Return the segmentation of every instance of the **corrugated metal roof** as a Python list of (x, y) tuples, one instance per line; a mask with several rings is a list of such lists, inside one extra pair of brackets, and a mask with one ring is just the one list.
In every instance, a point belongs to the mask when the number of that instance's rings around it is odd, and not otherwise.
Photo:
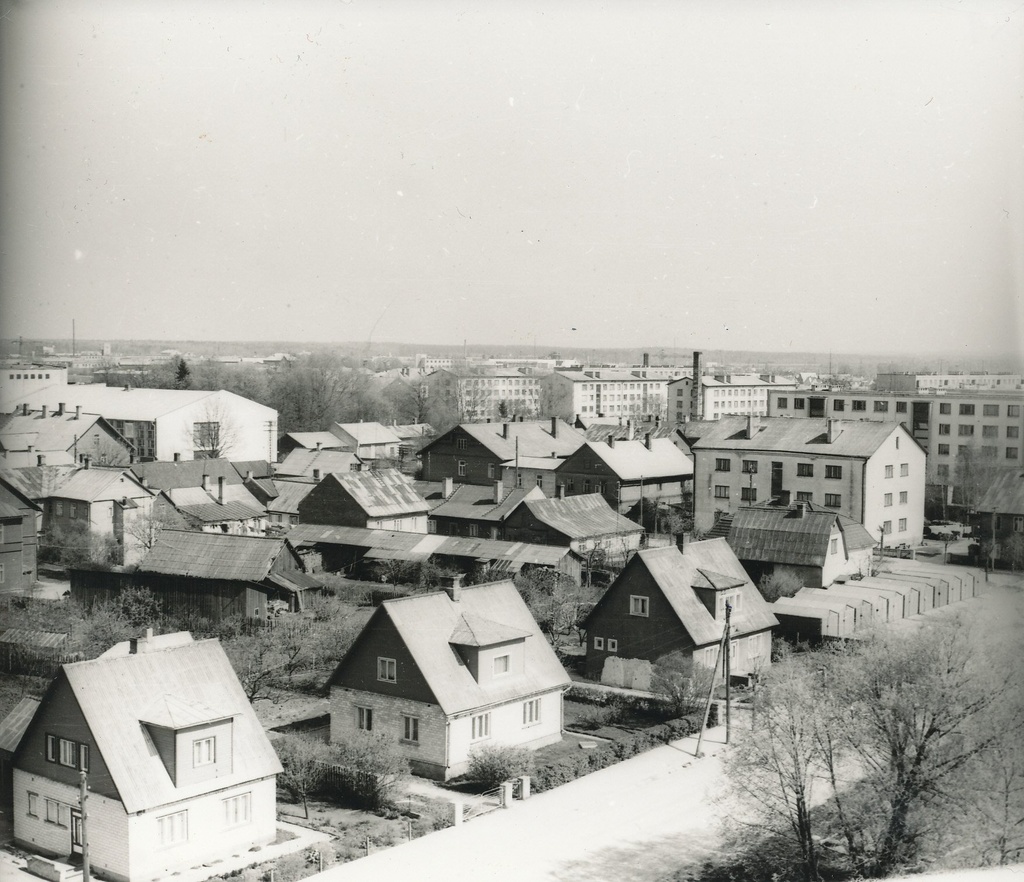
[(976, 507), (977, 511), (987, 513), (1018, 514), (1024, 514), (1024, 473), (1018, 468), (1004, 469), (993, 475), (989, 487)]
[(181, 513), (198, 522), (209, 524), (231, 521), (249, 520), (266, 516), (266, 511), (263, 507), (256, 508), (243, 503), (229, 502), (221, 503), (214, 501), (209, 501), (205, 503), (182, 505), (175, 506)]
[(0, 723), (0, 750), (12, 754), (18, 746), (31, 720), (40, 704), (39, 699), (28, 697), (22, 697), (10, 712)]
[(224, 478), (225, 485), (239, 485), (244, 482), (230, 461), (223, 459), (202, 459), (176, 462), (158, 462), (138, 463), (131, 465), (131, 471), (140, 478), (146, 478), (150, 487), (162, 490), (170, 490), (193, 487), (201, 487), (203, 476), (207, 475), (209, 486), (216, 488), (220, 477)]
[(600, 494), (583, 494), (557, 499), (532, 499), (524, 503), (535, 518), (570, 539), (581, 539), (612, 535), (625, 535), (643, 532), (642, 527), (627, 518), (617, 514)]
[(4, 631), (0, 638), (0, 644), (6, 644), (26, 646), (36, 649), (59, 649), (64, 646), (68, 638), (67, 633), (51, 632), (20, 628), (11, 628)]
[(139, 571), (146, 572), (176, 574), (201, 578), (260, 582), (267, 576), (276, 558), (282, 553), (289, 554), (283, 538), (270, 538), (171, 530), (162, 530), (154, 545), (139, 564)]
[[(517, 700), (570, 685), (570, 681), (512, 581), (462, 588), (459, 602), (453, 602), (445, 591), (385, 601), (364, 628), (353, 650), (369, 640), (371, 647), (377, 628), (390, 619), (444, 713), (457, 714)], [(522, 674), (492, 679), (482, 684), (475, 679), (467, 666), (453, 649), (451, 639), (460, 627), (463, 616), (502, 624), (501, 628), (529, 634), (524, 640), (524, 668)], [(331, 684), (344, 684), (346, 659), (342, 660), (331, 679)]]
[(326, 480), (336, 480), (368, 516), (376, 518), (428, 512), (430, 506), (416, 491), (411, 478), (395, 468), (362, 472), (332, 473)]
[(1, 500), (0, 501), (0, 519), (6, 520), (19, 519), (22, 517), (21, 511), (9, 504)]
[(717, 421), (717, 425), (704, 433), (690, 445), (696, 451), (724, 449), (777, 451), (781, 452), (870, 458), (893, 432), (901, 431), (907, 434), (899, 424), (871, 421), (834, 420), (836, 434), (831, 444), (827, 442), (827, 419), (800, 419), (780, 417), (756, 417), (754, 438), (747, 438), (747, 417), (727, 416)]
[(755, 506), (738, 509), (731, 518), (727, 539), (739, 559), (808, 566), (823, 566), (829, 551), (829, 543), (833, 530), (838, 528), (847, 552), (873, 547), (876, 543), (861, 523), (828, 509), (820, 508), (807, 503), (788, 506)]
[(614, 444), (587, 442), (590, 451), (597, 457), (620, 479), (654, 481), (661, 479), (693, 475), (693, 466), (688, 457), (667, 438), (652, 439), (650, 450), (641, 440), (618, 441)]
[[(583, 434), (562, 420), (558, 420), (556, 436), (551, 435), (551, 422), (541, 421), (498, 423), (463, 423), (458, 427), (481, 444), (501, 461), (514, 460), (517, 453), (516, 439), (518, 439), (518, 456), (550, 457), (553, 451), (559, 457), (565, 457), (576, 451), (584, 442)], [(448, 437), (449, 432), (428, 444), (423, 450), (427, 451)], [(504, 437), (506, 424), (508, 437)]]
[[(106, 656), (93, 660), (66, 665), (62, 667), (127, 812), (131, 814), (270, 776), (281, 772), (280, 763), (251, 707), (218, 640), (205, 640), (171, 648), (133, 654)], [(212, 709), (221, 719), (232, 717), (232, 766), (226, 773), (208, 781), (176, 787), (142, 723), (143, 712), (161, 695), (172, 696), (184, 704)]]
[(52, 495), (68, 499), (92, 502), (120, 499), (126, 496), (134, 498), (153, 496), (152, 492), (148, 490), (129, 471), (118, 468), (114, 469), (100, 467), (78, 468)]
[(12, 469), (0, 469), (0, 476), (18, 491), (30, 500), (41, 500), (55, 494), (56, 490), (77, 470), (77, 466), (69, 465), (45, 465)]
[(312, 478), (314, 469), (322, 476), (332, 473), (343, 473), (362, 467), (362, 461), (355, 453), (339, 450), (311, 450), (296, 448), (289, 453), (282, 462), (275, 466), (275, 473), (280, 476), (299, 476)]
[(275, 481), (276, 496), (267, 503), (267, 510), (271, 512), (298, 515), (298, 504), (314, 489), (315, 484), (290, 481)]
[(498, 524), (525, 499), (545, 498), (543, 492), (536, 487), (528, 489), (502, 487), (500, 502), (495, 503), (495, 487), (463, 484), (457, 486), (449, 497), (431, 510), (431, 516), (472, 520), (492, 521)]

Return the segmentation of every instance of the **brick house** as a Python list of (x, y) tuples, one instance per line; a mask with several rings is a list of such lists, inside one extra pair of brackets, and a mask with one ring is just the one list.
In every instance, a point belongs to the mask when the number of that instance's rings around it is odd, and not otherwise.
[(405, 532), (428, 533), (427, 517), (430, 506), (417, 491), (411, 478), (395, 468), (382, 470), (336, 473), (327, 474), (317, 486), (297, 504), (300, 523), (359, 527)]
[(151, 631), (146, 637), (118, 644), (96, 659), (62, 666), (24, 732), (13, 758), (14, 838), (19, 847), (50, 858), (71, 859), (81, 852), (80, 774), (85, 771), (88, 783), (88, 839), (91, 868), (97, 875), (119, 882), (167, 878), (180, 871), (271, 842), (276, 836), (276, 776), (282, 768), (218, 640), (193, 641), (187, 632), (153, 637)]
[(475, 747), (492, 744), (536, 748), (561, 740), (562, 696), (571, 682), (513, 583), (506, 581), (461, 588), (457, 577), (447, 590), (386, 601), (379, 606), (329, 680), (331, 699), (331, 741), (342, 741), (359, 730), (387, 733), (396, 740), (415, 774), (444, 781), (465, 772)]
[(752, 674), (758, 667), (770, 664), (771, 630), (779, 623), (724, 539), (720, 538), (691, 543), (682, 551), (674, 546), (643, 550), (636, 553), (592, 610), (586, 621), (587, 645), (585, 666), (588, 677), (601, 678), (606, 660), (612, 657), (645, 659), (653, 663), (676, 651), (702, 665), (721, 668), (717, 650), (724, 631), (726, 602), (732, 605), (731, 670), (734, 675)]

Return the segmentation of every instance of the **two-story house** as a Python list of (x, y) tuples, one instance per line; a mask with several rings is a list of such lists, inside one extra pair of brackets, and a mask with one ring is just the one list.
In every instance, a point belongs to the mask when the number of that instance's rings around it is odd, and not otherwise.
[(718, 654), (725, 627), (726, 605), (731, 607), (729, 646), (732, 675), (748, 675), (770, 664), (772, 628), (779, 623), (725, 540), (720, 538), (691, 543), (683, 551), (674, 546), (637, 551), (586, 619), (587, 643), (585, 667), (589, 677), (601, 678), (608, 658), (657, 660), (677, 652), (699, 664), (723, 672), (723, 661)]
[(544, 494), (539, 488), (515, 489), (498, 480), (490, 487), (468, 484), (454, 485), (449, 479), (442, 484), (443, 500), (431, 509), (429, 517), (429, 532), (441, 535), (477, 537), (501, 540), (505, 538), (503, 526), (506, 518), (525, 499), (545, 499)]
[(925, 452), (901, 424), (874, 422), (744, 417), (725, 417), (691, 444), (694, 456), (694, 527), (702, 532), (711, 529), (719, 516), (759, 501), (811, 502), (860, 522), (876, 540), (883, 536), (884, 545), (919, 544), (923, 537), (925, 473)]
[(416, 774), (445, 781), (466, 771), (474, 748), (494, 744), (534, 749), (561, 740), (563, 694), (571, 682), (511, 580), (462, 588), (456, 576), (447, 590), (386, 601), (379, 606), (329, 680), (331, 699), (331, 741), (343, 741), (360, 731), (385, 733), (397, 743)]
[(411, 478), (395, 468), (382, 470), (336, 473), (327, 474), (315, 488), (298, 503), (300, 523), (358, 527), (404, 532), (427, 533), (429, 504), (417, 491)]
[[(276, 836), (276, 778), (281, 766), (218, 640), (193, 641), (187, 632), (157, 636), (148, 636), (118, 644), (95, 660), (63, 665), (28, 724), (13, 757), (14, 837), (20, 848), (48, 857), (66, 859), (82, 853), (83, 811), (87, 811), (89, 862), (96, 875), (119, 882), (144, 882), (164, 878), (233, 853), (266, 845)], [(88, 788), (86, 806), (82, 805), (80, 784), (83, 772)]]

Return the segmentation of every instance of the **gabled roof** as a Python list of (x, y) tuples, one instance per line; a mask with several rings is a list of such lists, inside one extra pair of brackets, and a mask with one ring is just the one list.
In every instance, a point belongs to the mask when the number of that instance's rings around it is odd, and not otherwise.
[(570, 496), (560, 499), (530, 499), (522, 503), (536, 519), (570, 539), (584, 539), (607, 535), (623, 535), (643, 532), (643, 527), (615, 512), (600, 493)]
[(563, 421), (558, 419), (555, 436), (551, 432), (551, 420), (543, 421), (496, 423), (463, 423), (426, 445), (421, 452), (429, 450), (435, 445), (444, 442), (452, 432), (460, 430), (474, 438), (500, 461), (513, 460), (517, 453), (517, 438), (519, 456), (550, 457), (553, 451), (558, 458), (568, 456), (583, 444), (583, 435)]
[(49, 451), (68, 451), (80, 440), (82, 452), (89, 452), (82, 438), (90, 433), (97, 424), (107, 433), (129, 450), (131, 445), (118, 434), (102, 417), (90, 415), (75, 420), (74, 413), (59, 416), (55, 413), (44, 417), (39, 412), (28, 415), (11, 415), (0, 418), (0, 449), (15, 451), (25, 451), (31, 445), (37, 453), (45, 453)]
[(535, 486), (529, 489), (517, 488), (502, 489), (500, 502), (495, 503), (495, 487), (486, 486), (462, 484), (455, 487), (451, 495), (433, 508), (430, 512), (432, 516), (470, 520), (501, 522), (525, 499), (545, 498), (543, 492)]
[[(382, 619), (390, 619), (443, 712), (450, 715), (512, 701), (570, 685), (570, 680), (513, 583), (504, 581), (461, 589), (460, 600), (455, 602), (443, 591), (386, 601), (378, 608), (330, 679), (331, 685), (343, 682), (347, 660), (365, 643), (372, 645)], [(452, 638), (470, 640), (478, 627), (484, 640), (524, 639), (524, 670), (522, 674), (495, 679), (480, 685), (452, 646)]]
[(695, 452), (705, 450), (750, 450), (870, 458), (894, 432), (901, 432), (912, 442), (912, 438), (900, 424), (873, 421), (833, 420), (834, 428), (833, 442), (828, 442), (828, 419), (800, 419), (781, 417), (761, 417), (754, 420), (754, 438), (747, 438), (747, 417), (728, 416), (719, 420), (717, 426), (704, 433), (691, 446)]
[(0, 499), (0, 520), (20, 520), (22, 517), (22, 512), (18, 509)]
[(336, 435), (329, 431), (315, 431), (313, 432), (291, 432), (285, 433), (282, 439), (292, 439), (301, 448), (314, 451), (319, 443), (322, 449), (343, 449), (345, 442)]
[(284, 460), (275, 466), (275, 474), (283, 476), (303, 476), (312, 479), (314, 469), (318, 470), (322, 476), (332, 473), (347, 472), (362, 466), (362, 460), (353, 452), (338, 450), (311, 450), (296, 448), (288, 453)]
[(0, 723), (0, 752), (6, 752), (12, 755), (18, 746), (31, 720), (40, 704), (40, 700), (32, 697), (23, 697)]
[(453, 632), (449, 637), (449, 642), (456, 645), (480, 647), (484, 647), (506, 642), (524, 639), (531, 636), (531, 632), (496, 622), (471, 612), (461, 614)]
[(635, 440), (616, 441), (613, 446), (607, 443), (586, 442), (586, 446), (593, 455), (604, 463), (612, 473), (622, 480), (634, 480), (657, 481), (664, 478), (693, 475), (693, 466), (687, 456), (667, 438), (652, 439), (650, 449), (643, 441)]
[(188, 531), (162, 530), (153, 546), (139, 565), (139, 571), (146, 572), (176, 574), (201, 578), (259, 582), (266, 578), (279, 554), (292, 554), (286, 547), (284, 538), (268, 538)]
[(20, 511), (27, 509), (31, 511), (41, 511), (40, 506), (35, 503), (20, 486), (10, 480), (10, 471), (0, 470), (0, 499), (4, 495), (9, 496), (8, 503)]
[(393, 424), (390, 428), (393, 433), (401, 440), (409, 441), (422, 439), (430, 437), (435, 434), (434, 428), (428, 423), (415, 423), (413, 424)]
[(426, 513), (430, 506), (416, 491), (411, 478), (397, 469), (384, 469), (376, 471), (332, 473), (323, 481), (336, 481), (364, 511), (370, 517), (376, 518), (421, 513)]
[(72, 465), (45, 465), (10, 469), (0, 469), (0, 479), (4, 480), (10, 488), (31, 500), (41, 500), (55, 494), (57, 490), (79, 467)]
[[(217, 640), (204, 640), (162, 649), (125, 654), (105, 655), (93, 660), (64, 665), (60, 676), (66, 677), (127, 812), (136, 813), (202, 794), (273, 776), (281, 771), (280, 763), (240, 685), (226, 654)], [(225, 774), (204, 782), (176, 787), (154, 746), (142, 718), (160, 695), (176, 701), (179, 705), (209, 708), (221, 719), (232, 718), (232, 767)], [(52, 688), (43, 701), (51, 700)]]
[(202, 523), (215, 523), (264, 517), (266, 513), (265, 506), (243, 485), (236, 484), (230, 485), (226, 484), (223, 491), (223, 502), (218, 498), (220, 491), (208, 491), (198, 487), (187, 487), (165, 491), (164, 494), (181, 513)]
[(400, 441), (399, 437), (389, 428), (377, 422), (359, 422), (357, 423), (336, 423), (331, 427), (331, 431), (343, 440), (351, 437), (359, 446), (398, 445)]
[(267, 510), (276, 513), (286, 513), (292, 515), (298, 515), (298, 507), (300, 502), (313, 490), (316, 485), (311, 483), (290, 481), (275, 481), (276, 496), (267, 503)]
[(146, 478), (150, 487), (162, 490), (168, 490), (191, 487), (202, 487), (202, 477), (206, 474), (210, 486), (217, 487), (219, 477), (223, 477), (225, 485), (240, 485), (244, 481), (230, 461), (221, 458), (170, 462), (158, 461), (134, 464), (129, 468), (139, 479)]
[(788, 506), (761, 506), (742, 508), (734, 513), (726, 538), (740, 560), (747, 560), (820, 567), (824, 565), (829, 549), (829, 541), (834, 529), (840, 529), (847, 552), (875, 546), (876, 542), (861, 524), (832, 510), (818, 508), (806, 502), (802, 512), (800, 504)]
[(266, 460), (248, 460), (244, 461), (231, 461), (231, 465), (235, 470), (239, 477), (245, 480), (249, 472), (251, 471), (254, 479), (262, 479), (272, 477), (274, 472), (270, 462)]
[(976, 507), (976, 511), (983, 512), (1014, 514), (1024, 514), (1024, 472), (1019, 468), (1003, 469), (994, 475), (988, 489)]
[(154, 495), (128, 470), (120, 468), (91, 467), (78, 469), (72, 474), (51, 494), (62, 498), (92, 502), (112, 500), (119, 500), (125, 497), (137, 498)]

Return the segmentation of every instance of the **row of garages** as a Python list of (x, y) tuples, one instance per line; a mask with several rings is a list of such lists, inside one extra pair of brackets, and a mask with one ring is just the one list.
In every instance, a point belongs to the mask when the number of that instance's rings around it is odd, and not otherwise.
[(779, 598), (771, 606), (780, 624), (777, 633), (794, 641), (818, 642), (824, 639), (855, 638), (871, 627), (908, 618), (973, 598), (980, 590), (976, 576), (970, 571), (908, 561), (892, 561), (887, 571), (871, 577), (838, 581), (826, 589), (803, 588), (795, 596)]

